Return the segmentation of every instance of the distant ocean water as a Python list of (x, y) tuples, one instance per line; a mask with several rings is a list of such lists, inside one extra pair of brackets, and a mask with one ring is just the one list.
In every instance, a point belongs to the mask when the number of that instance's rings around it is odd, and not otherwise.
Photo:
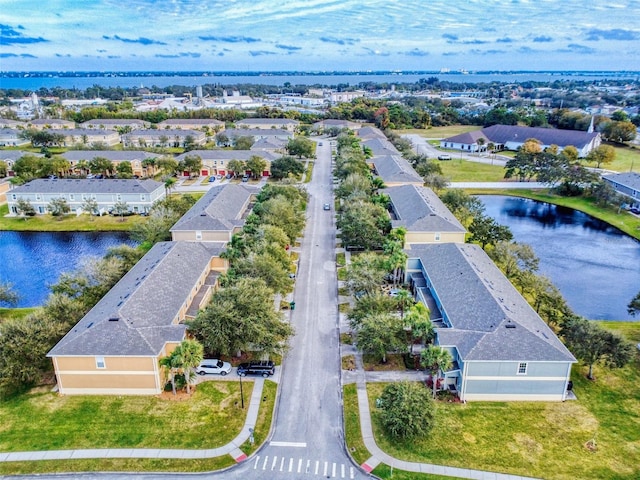
[(579, 72), (557, 72), (553, 73), (533, 72), (517, 73), (453, 74), (426, 73), (422, 74), (324, 74), (284, 75), (280, 74), (250, 75), (157, 75), (121, 76), (111, 75), (99, 76), (94, 74), (90, 76), (58, 76), (54, 73), (49, 76), (27, 76), (17, 77), (0, 75), (0, 88), (34, 90), (58, 87), (69, 89), (75, 88), (82, 90), (95, 85), (103, 87), (157, 87), (162, 88), (174, 85), (179, 85), (188, 87), (209, 84), (231, 85), (236, 84), (256, 84), (282, 86), (286, 83), (293, 85), (318, 85), (330, 87), (342, 84), (355, 86), (362, 82), (385, 83), (414, 83), (430, 77), (436, 77), (443, 81), (462, 83), (517, 82), (532, 81), (548, 82), (558, 80), (578, 80), (585, 81), (609, 79), (636, 79), (640, 77), (639, 72), (605, 72), (601, 73)]

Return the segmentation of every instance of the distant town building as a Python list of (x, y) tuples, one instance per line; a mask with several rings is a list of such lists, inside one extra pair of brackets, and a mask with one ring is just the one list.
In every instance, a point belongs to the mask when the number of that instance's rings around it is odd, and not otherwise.
[(122, 135), (122, 143), (124, 147), (138, 147), (142, 148), (147, 147), (184, 147), (189, 139), (195, 145), (203, 145), (206, 141), (206, 135), (201, 131), (186, 129), (149, 129), (147, 130), (135, 130), (127, 134)]

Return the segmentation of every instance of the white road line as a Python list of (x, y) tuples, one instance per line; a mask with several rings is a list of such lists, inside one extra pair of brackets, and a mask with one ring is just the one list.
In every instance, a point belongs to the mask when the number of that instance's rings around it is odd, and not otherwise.
[(270, 442), (271, 446), (290, 447), (302, 448), (306, 448), (307, 445), (306, 442), (289, 442), (274, 441)]
[(322, 474), (326, 477), (327, 476), (328, 468), (328, 462), (325, 461), (324, 464), (324, 474)]
[(265, 470), (266, 470), (267, 460), (268, 462), (268, 456), (265, 456), (262, 469)]
[(341, 464), (341, 478), (345, 478), (345, 465), (343, 464)]
[(259, 462), (260, 456), (257, 456), (255, 460), (254, 466), (254, 470), (255, 468), (256, 470)]
[(273, 461), (271, 466), (271, 470), (274, 470), (277, 462), (277, 456), (274, 456)]
[(318, 475), (319, 467), (319, 461), (316, 461), (315, 464), (315, 470), (314, 474), (317, 475)]
[(280, 466), (280, 470), (281, 472), (283, 471), (285, 458), (283, 457), (282, 457)]
[(335, 477), (336, 477), (336, 467), (337, 467), (336, 463), (333, 463), (332, 470), (332, 475), (330, 476)]
[(293, 468), (293, 458), (290, 458), (289, 464), (289, 468), (288, 471), (291, 472), (292, 472)]
[(302, 463), (302, 459), (299, 459), (298, 464), (298, 466), (297, 473), (301, 473)]
[(355, 477), (355, 472), (353, 467), (350, 467), (350, 479), (354, 479)]

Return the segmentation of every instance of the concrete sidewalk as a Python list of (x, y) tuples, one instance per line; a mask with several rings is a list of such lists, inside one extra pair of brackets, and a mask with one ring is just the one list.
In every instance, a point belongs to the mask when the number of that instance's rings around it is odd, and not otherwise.
[(0, 452), (0, 462), (51, 460), (67, 460), (101, 458), (154, 458), (177, 459), (195, 459), (212, 458), (229, 454), (239, 463), (248, 457), (240, 450), (240, 446), (249, 439), (251, 432), (255, 427), (262, 398), (264, 378), (256, 378), (248, 408), (245, 423), (240, 433), (229, 443), (218, 448), (198, 450), (188, 449), (138, 449), (134, 448), (128, 449), (96, 449), (74, 450), (58, 450), (23, 452)]
[[(361, 432), (367, 450), (371, 453), (371, 457), (360, 466), (369, 473), (381, 463), (388, 465), (396, 469), (412, 472), (470, 479), (483, 480), (531, 480), (532, 477), (528, 477), (477, 470), (422, 463), (403, 461), (389, 455), (380, 449), (376, 443), (372, 430), (371, 417), (366, 387), (367, 377), (372, 373), (388, 373), (386, 372), (365, 372), (363, 368), (362, 355), (356, 353), (356, 378), (358, 402), (360, 416)], [(419, 375), (411, 375), (407, 377), (419, 379)], [(417, 372), (405, 372), (412, 374)]]

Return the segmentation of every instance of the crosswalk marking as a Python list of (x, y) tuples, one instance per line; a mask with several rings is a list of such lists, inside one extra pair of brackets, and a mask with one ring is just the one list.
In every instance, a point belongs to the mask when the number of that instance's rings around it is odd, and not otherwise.
[[(324, 478), (344, 478), (355, 479), (356, 473), (354, 467), (340, 463), (299, 458), (298, 457), (296, 473), (301, 473), (319, 476), (322, 470)], [(283, 456), (267, 456), (256, 456), (254, 463), (254, 470), (266, 470), (270, 466), (271, 472), (277, 469), (281, 472), (287, 471), (294, 474), (295, 463), (296, 459), (292, 457), (288, 457), (288, 470), (287, 467), (287, 457)]]

